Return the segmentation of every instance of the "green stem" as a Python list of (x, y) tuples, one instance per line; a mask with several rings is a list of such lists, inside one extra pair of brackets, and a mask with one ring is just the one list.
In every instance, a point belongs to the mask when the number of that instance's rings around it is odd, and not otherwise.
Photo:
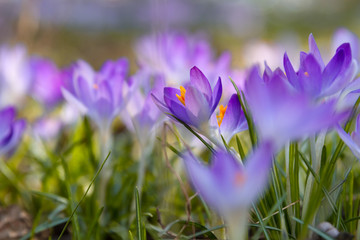
[[(308, 178), (306, 186), (305, 185), (305, 190), (303, 200), (303, 206), (302, 215), (304, 216), (307, 212), (310, 205), (312, 205), (310, 200), (311, 198), (311, 194), (314, 186), (314, 177), (311, 173)], [(314, 167), (318, 164), (315, 163), (317, 162), (316, 155), (316, 149), (315, 136), (311, 136), (309, 140), (310, 144), (310, 150), (311, 168), (313, 169), (317, 169)]]

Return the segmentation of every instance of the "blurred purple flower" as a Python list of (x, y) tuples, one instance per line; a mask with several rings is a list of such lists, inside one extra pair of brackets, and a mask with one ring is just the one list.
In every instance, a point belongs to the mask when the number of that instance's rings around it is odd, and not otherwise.
[(105, 62), (100, 71), (96, 72), (84, 61), (78, 60), (69, 71), (71, 77), (66, 80), (62, 92), (65, 99), (70, 103), (75, 106), (84, 114), (88, 115), (98, 126), (102, 130), (108, 129), (116, 115), (119, 114), (124, 105), (123, 98), (123, 86), (128, 70), (128, 61), (124, 57), (116, 61), (109, 61)]
[(180, 86), (180, 90), (175, 88), (167, 87), (164, 88), (164, 103), (159, 100), (153, 93), (152, 95), (153, 99), (161, 111), (167, 114), (171, 114), (176, 118), (191, 126), (204, 131), (209, 130), (203, 125), (208, 124), (209, 120), (220, 100), (222, 92), (222, 88), (221, 79), (219, 78), (213, 91), (208, 80), (202, 72), (197, 67), (193, 67), (190, 71), (190, 83), (185, 87)]
[(339, 124), (336, 129), (340, 137), (350, 149), (357, 159), (360, 160), (360, 115), (357, 116), (357, 117), (355, 129), (350, 135), (343, 130)]
[(211, 87), (214, 88), (217, 82), (219, 76), (224, 79), (223, 83), (224, 87), (225, 101), (235, 92), (231, 82), (228, 78), (230, 76), (240, 87), (242, 78), (242, 72), (231, 69), (231, 54), (228, 52), (223, 52), (217, 59), (209, 42), (201, 35), (192, 35), (173, 32), (167, 32), (155, 35), (145, 36), (138, 41), (135, 48), (138, 62), (142, 71), (146, 71), (150, 74), (163, 75), (168, 86), (186, 85), (188, 82), (188, 71), (191, 67), (196, 66), (207, 76)]
[(143, 78), (147, 78), (150, 76), (136, 75), (131, 78), (131, 83), (129, 80), (128, 89), (129, 93), (130, 92), (126, 106), (121, 113), (121, 118), (123, 122), (131, 132), (132, 130), (138, 136), (139, 140), (143, 145), (149, 144), (149, 140), (152, 141), (157, 128), (160, 125), (163, 115), (152, 99), (151, 93), (156, 96), (160, 96), (165, 86), (164, 81), (162, 77), (158, 77), (154, 79), (154, 83), (152, 89), (148, 90), (140, 87), (142, 80), (149, 80)]
[(0, 125), (0, 155), (11, 155), (14, 151), (20, 141), (26, 126), (26, 122), (22, 119), (18, 120), (15, 119), (16, 115), (16, 111), (14, 107), (7, 107), (0, 110), (0, 120), (1, 118)]
[(341, 110), (342, 109), (350, 109), (353, 107), (357, 100), (360, 95), (360, 78), (357, 78), (351, 82), (338, 94), (337, 99), (337, 108)]
[(63, 84), (63, 74), (56, 66), (51, 60), (40, 58), (33, 58), (30, 60), (32, 83), (32, 96), (38, 101), (48, 108), (52, 108), (58, 104), (63, 98), (61, 91), (61, 88)]
[(56, 138), (58, 135), (63, 125), (62, 121), (58, 118), (54, 117), (43, 117), (36, 120), (32, 127), (34, 132), (36, 136), (40, 137), (43, 140), (48, 141)]
[(10, 104), (15, 104), (20, 105), (25, 98), (28, 92), (31, 85), (30, 70), (29, 62), (27, 56), (26, 48), (22, 45), (17, 45), (13, 47), (5, 46), (0, 47), (0, 106), (4, 106)]
[(246, 209), (250, 207), (253, 201), (255, 202), (267, 184), (268, 180), (268, 176), (272, 162), (272, 144), (263, 142), (247, 159), (245, 165), (242, 165), (239, 160), (234, 157), (230, 152), (223, 150), (216, 151), (211, 160), (210, 166), (205, 165), (190, 152), (185, 153), (183, 156), (188, 176), (194, 188), (210, 207), (214, 209), (223, 216), (230, 214), (238, 209)]
[(251, 71), (246, 83), (245, 88), (246, 99), (258, 133), (261, 140), (266, 140), (273, 141), (277, 149), (281, 148), (286, 142), (299, 139), (308, 135), (333, 126), (346, 117), (347, 113), (335, 113), (335, 101), (331, 101), (315, 104), (306, 93), (298, 92), (293, 89), (289, 84), (284, 74), (280, 69), (276, 69), (273, 73), (267, 76), (271, 76), (266, 82), (260, 76), (256, 66)]
[(345, 43), (338, 47), (335, 54), (326, 66), (325, 65), (312, 34), (309, 35), (309, 47), (310, 53), (300, 52), (300, 66), (298, 72), (295, 71), (286, 53), (284, 56), (284, 67), (288, 80), (293, 87), (299, 91), (307, 94), (312, 98), (316, 100), (335, 94), (342, 90), (349, 82), (353, 80), (357, 71), (357, 66), (356, 61), (352, 59), (350, 44)]

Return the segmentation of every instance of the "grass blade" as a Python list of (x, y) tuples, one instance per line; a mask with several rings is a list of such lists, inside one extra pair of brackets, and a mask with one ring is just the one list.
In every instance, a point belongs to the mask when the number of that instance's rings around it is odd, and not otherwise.
[(58, 236), (58, 240), (60, 240), (64, 233), (71, 220), (75, 213), (77, 209), (83, 201), (85, 198), (91, 187), (95, 181), (97, 177), (103, 168), (105, 164), (111, 153), (110, 151), (109, 153), (101, 165), (97, 172), (93, 178), (84, 194), (77, 205), (76, 206), (72, 212), (61, 233), (59, 237)]
[[(35, 228), (34, 233), (36, 234), (51, 228), (64, 223), (68, 221), (70, 219), (68, 218), (65, 218), (61, 219), (57, 219), (49, 223), (47, 222), (43, 223), (39, 225)], [(31, 233), (28, 233), (28, 234), (22, 237), (21, 240), (26, 240), (30, 238), (31, 237)]]
[(143, 225), (141, 219), (141, 206), (140, 202), (138, 189), (136, 187), (135, 191), (136, 209), (136, 218), (137, 232), (138, 240), (145, 240), (146, 238), (144, 232)]

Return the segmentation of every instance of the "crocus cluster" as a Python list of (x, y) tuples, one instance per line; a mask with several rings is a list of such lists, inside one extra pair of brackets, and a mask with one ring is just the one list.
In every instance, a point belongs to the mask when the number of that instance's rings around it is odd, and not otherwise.
[[(360, 160), (360, 114), (357, 118), (355, 130), (349, 134), (341, 127), (349, 116), (350, 111), (360, 94), (360, 78), (356, 79), (359, 57), (359, 41), (355, 35), (343, 29), (335, 33), (333, 55), (326, 64), (311, 33), (308, 40), (309, 52), (300, 52), (300, 67), (295, 68), (287, 53), (279, 60), (283, 65), (272, 69), (265, 63), (263, 73), (258, 64), (245, 70), (234, 69), (231, 65), (231, 54), (223, 51), (217, 58), (209, 42), (203, 36), (172, 32), (162, 33), (141, 38), (135, 45), (137, 71), (130, 74), (129, 60), (125, 57), (114, 60), (107, 60), (98, 71), (83, 59), (61, 69), (51, 60), (37, 56), (28, 56), (24, 46), (0, 48), (0, 107), (0, 155), (12, 155), (25, 130), (25, 119), (17, 120), (15, 107), (22, 107), (29, 96), (42, 107), (43, 112), (33, 120), (29, 120), (32, 129), (45, 140), (56, 135), (66, 123), (54, 117), (59, 109), (70, 107), (89, 117), (101, 135), (111, 132), (112, 123), (117, 116), (130, 132), (134, 133), (146, 155), (151, 151), (161, 124), (165, 122), (175, 123), (173, 127), (185, 126), (213, 152), (207, 164), (194, 154), (192, 142), (183, 142), (184, 149), (181, 153), (187, 174), (194, 189), (209, 206), (222, 216), (230, 227), (231, 239), (242, 237), (245, 230), (236, 231), (231, 226), (239, 220), (245, 228), (248, 211), (266, 189), (274, 157), (290, 142), (300, 142), (319, 133), (336, 128), (338, 134), (349, 147), (356, 157)], [(251, 147), (238, 154), (232, 147), (232, 139), (242, 131), (250, 135)], [(146, 164), (142, 163), (138, 183), (141, 186)], [(105, 191), (108, 177), (103, 182), (101, 191)], [(108, 168), (105, 172), (109, 178), (112, 169)], [(174, 132), (183, 134), (183, 130)], [(101, 138), (100, 145), (105, 144)]]
[[(349, 107), (337, 107), (345, 105), (339, 102), (347, 98), (350, 93), (359, 93), (359, 85), (355, 79), (357, 71), (357, 61), (352, 56), (351, 45), (343, 42), (336, 50), (334, 55), (329, 62), (325, 65), (312, 33), (309, 37), (309, 53), (301, 52), (299, 70), (295, 71), (286, 52), (284, 56), (284, 71), (280, 68), (272, 70), (265, 63), (265, 69), (262, 75), (258, 66), (252, 67), (249, 71), (243, 88), (238, 93), (231, 96), (227, 106), (219, 105), (223, 88), (221, 83), (225, 80), (220, 78), (213, 87), (204, 73), (198, 67), (193, 67), (190, 71), (188, 84), (179, 83), (178, 88), (168, 87), (163, 88), (163, 100), (153, 95), (153, 100), (158, 106), (160, 110), (173, 120), (186, 125), (211, 140), (215, 148), (213, 157), (208, 167), (198, 159), (188, 150), (183, 156), (188, 175), (195, 189), (204, 200), (230, 223), (236, 214), (250, 208), (265, 188), (273, 157), (280, 150), (290, 141), (299, 141), (342, 123), (349, 114)], [(232, 150), (225, 151), (228, 145), (222, 146), (221, 142), (210, 133), (215, 130), (227, 144), (234, 135), (252, 126), (257, 140), (256, 146), (246, 158), (244, 166)], [(356, 129), (350, 137), (338, 126), (338, 133), (350, 147), (356, 156), (360, 156), (357, 135), (359, 122)], [(230, 229), (234, 238), (238, 234)], [(353, 96), (352, 101), (348, 106), (355, 104)]]

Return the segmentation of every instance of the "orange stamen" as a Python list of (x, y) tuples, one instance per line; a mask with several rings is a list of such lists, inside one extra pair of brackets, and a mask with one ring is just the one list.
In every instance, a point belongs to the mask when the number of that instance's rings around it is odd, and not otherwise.
[(96, 89), (100, 88), (99, 87), (97, 84), (93, 84), (93, 88)]
[(220, 105), (219, 109), (220, 111), (218, 115), (216, 116), (217, 118), (218, 124), (220, 128), (221, 125), (223, 120), (227, 107), (228, 106), (224, 107), (223, 105)]
[(176, 96), (183, 105), (185, 106), (185, 97), (186, 89), (182, 86), (180, 86), (180, 91), (181, 95), (179, 96), (177, 93)]
[(304, 72), (304, 75), (307, 77), (309, 77), (309, 73), (308, 72)]

